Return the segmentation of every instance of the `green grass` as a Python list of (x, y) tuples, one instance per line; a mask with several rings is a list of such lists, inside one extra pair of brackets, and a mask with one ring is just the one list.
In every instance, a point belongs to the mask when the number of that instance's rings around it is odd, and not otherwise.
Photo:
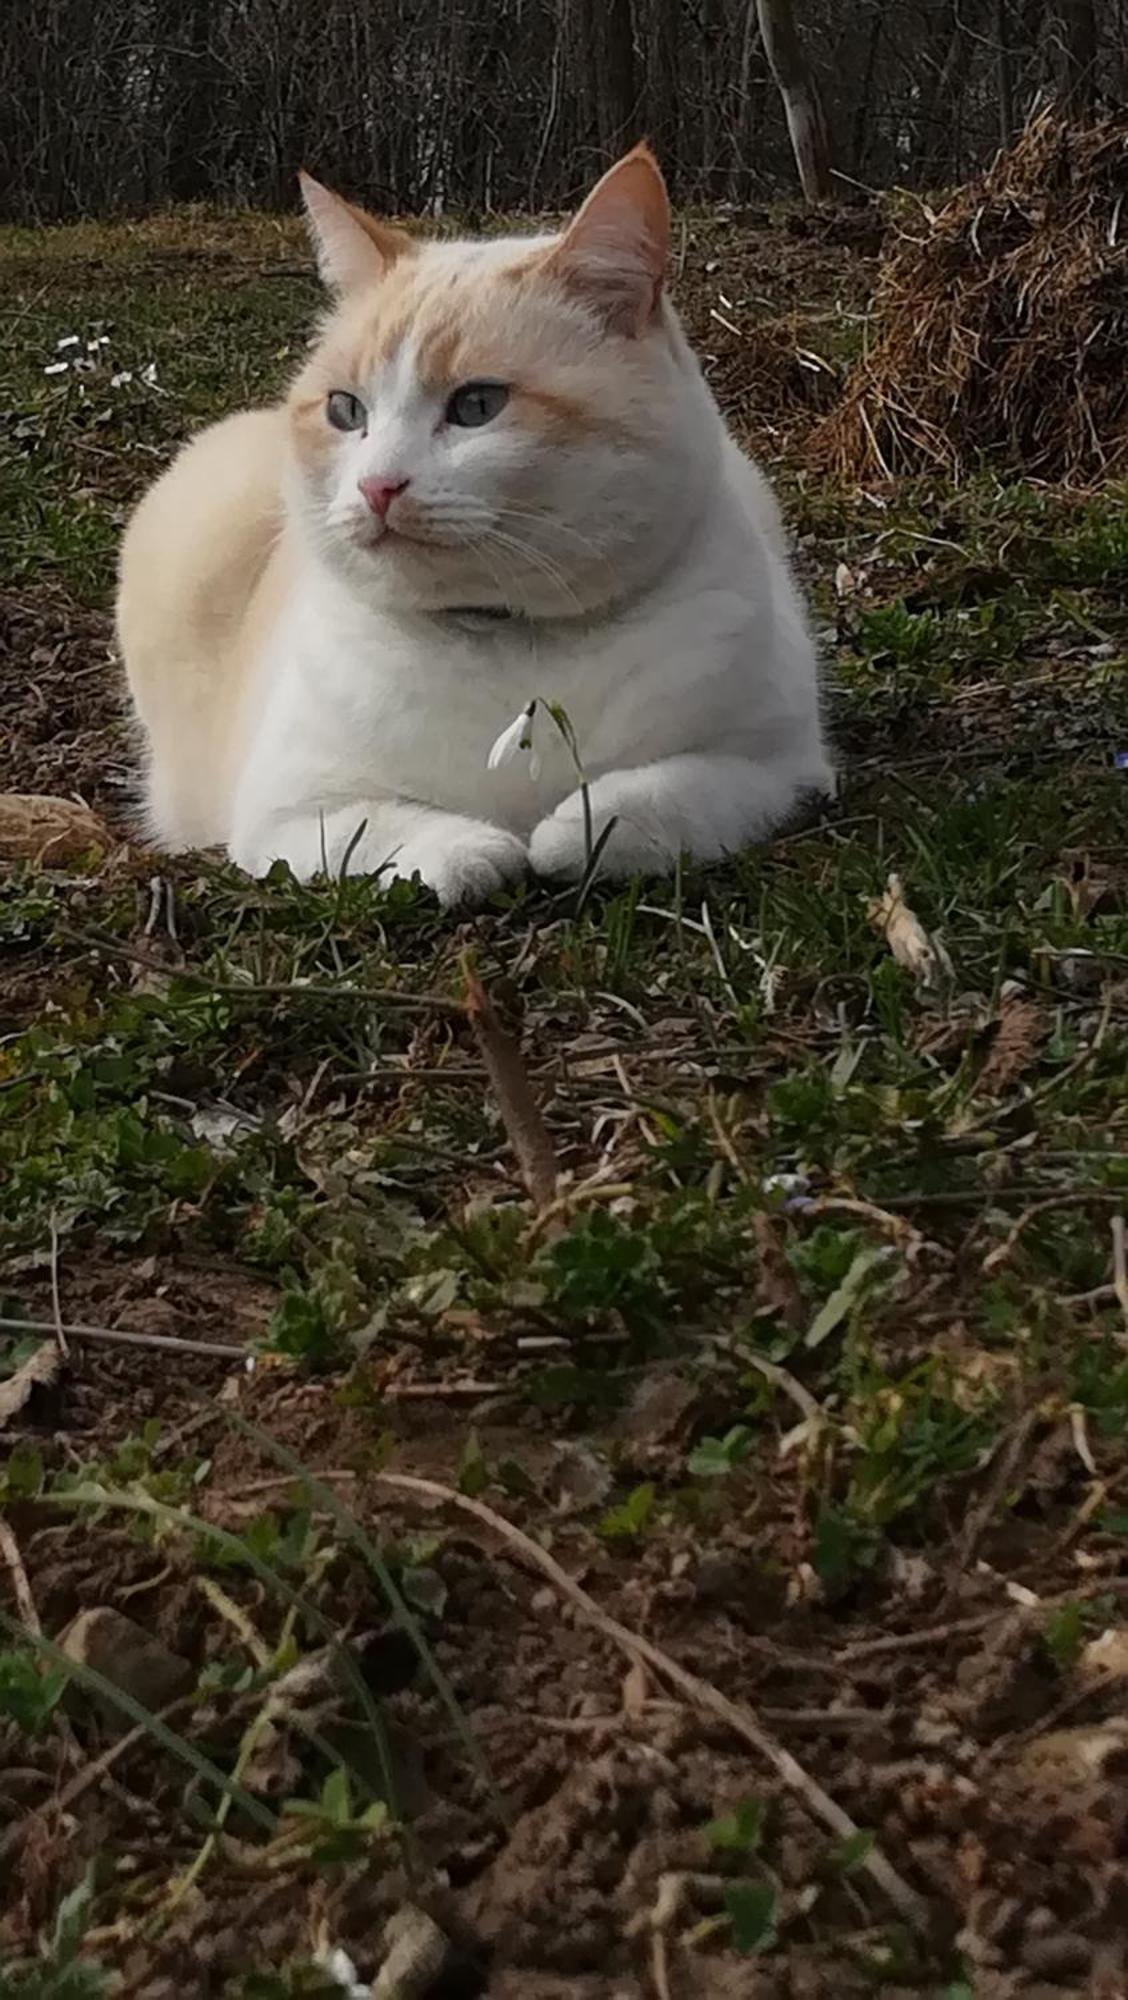
[[(794, 1386), (818, 1407), (800, 1441), (789, 1559), (809, 1565), (834, 1616), (883, 1615), (891, 1550), (935, 1550), (958, 1532), (981, 1472), (1021, 1411), (1080, 1412), (1105, 1475), (1115, 1479), (1128, 1427), (1123, 1308), (1112, 1289), (1112, 1218), (1128, 1195), (1128, 775), (1112, 762), (1128, 742), (1125, 493), (1059, 494), (982, 474), (962, 489), (845, 496), (816, 487), (797, 460), (780, 474), (831, 660), (832, 708), (848, 764), (842, 804), (825, 822), (704, 875), (593, 896), (582, 913), (529, 887), (497, 902), (470, 934), (478, 970), (512, 1015), (573, 1184), (601, 1174), (618, 1192), (573, 1203), (557, 1236), (536, 1228), (467, 1031), (355, 995), (356, 987), (457, 996), (466, 941), (417, 887), (247, 882), (227, 868), (179, 863), (168, 871), (187, 965), (138, 987), (134, 961), (149, 869), (47, 874), (21, 866), (0, 879), (0, 937), (8, 964), (41, 998), (0, 1044), (0, 1242), (8, 1318), (41, 1318), (53, 1243), (64, 1270), (175, 1251), (272, 1288), (258, 1343), (273, 1366), (331, 1380), (353, 1424), (352, 1471), (381, 1464), (392, 1414), (381, 1393), (383, 1359), (457, 1357), (467, 1328), (485, 1328), (521, 1422), (595, 1442), (608, 1482), (577, 1515), (620, 1568), (671, 1536), (722, 1542), (798, 1419)], [(0, 396), (16, 414), (0, 452), (7, 577), (23, 593), (49, 586), (73, 605), (106, 605), (123, 509), (180, 439), (218, 412), (274, 392), (292, 365), (317, 304), (311, 282), (263, 268), (296, 254), (292, 230), (242, 223), (231, 269), (208, 261), (223, 246), (210, 221), (195, 229), (4, 236), (12, 285)], [(78, 1473), (13, 1453), (5, 1498), (100, 1521), (99, 1488), (136, 1498), (137, 1528), (207, 1575), (234, 1559), (198, 1535), (190, 1517), (209, 1487), (210, 1459), (118, 1437)], [(323, 1519), (300, 1481), (235, 1539), (326, 1612), (326, 1577), (364, 1568), (341, 1517)], [(303, 1751), (305, 1860), (348, 1866), (379, 1828), (308, 1741)], [(651, 1464), (618, 1427), (640, 1384), (657, 1366), (677, 1368), (697, 1394), (690, 1432)], [(462, 1489), (547, 1520), (543, 1474), (506, 1441), (464, 1439)], [(943, 991), (923, 991), (870, 920), (891, 870), (954, 968)], [(0, 1709), (31, 1739), (52, 1728), (58, 1690), (17, 1650), (0, 1660)], [(444, 1586), (426, 1546), (391, 1551), (393, 1584), (441, 1631)], [(273, 1607), (261, 1695), (318, 1637)], [(771, 1952), (775, 1904), (746, 1883), (727, 1914), (749, 1950)], [(109, 340), (89, 372), (44, 375), (72, 333)], [(1082, 1610), (1047, 1626), (1046, 1647), (1063, 1673), (1090, 1627)], [(229, 1633), (211, 1677), (242, 1698), (260, 1686)], [(1019, 1002), (1028, 1009), (1026, 1047), (1000, 1083), (991, 1065)]]

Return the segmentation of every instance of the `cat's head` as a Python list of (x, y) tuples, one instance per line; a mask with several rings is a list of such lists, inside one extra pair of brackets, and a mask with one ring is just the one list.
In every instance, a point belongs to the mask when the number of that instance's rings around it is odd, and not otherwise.
[(535, 617), (579, 615), (630, 595), (663, 568), (694, 521), (715, 450), (714, 424), (701, 379), (662, 295), (669, 227), (667, 192), (653, 155), (640, 146), (606, 174), (561, 236), (467, 242), (420, 242), (303, 177), (303, 192), (322, 274), (339, 298), (290, 396), (295, 505), (319, 554), (356, 587), (384, 604), (428, 610), (468, 606), (506, 606)]

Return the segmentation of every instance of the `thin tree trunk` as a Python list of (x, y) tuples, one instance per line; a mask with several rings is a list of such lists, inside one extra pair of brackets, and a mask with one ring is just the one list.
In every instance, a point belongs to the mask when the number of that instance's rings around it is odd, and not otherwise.
[(590, 97), (600, 149), (605, 156), (614, 156), (635, 136), (634, 127), (638, 112), (639, 84), (635, 52), (631, 0), (585, 0), (578, 17), (587, 64)]
[(934, 111), (933, 127), (919, 177), (925, 185), (937, 185), (955, 174), (959, 155), (958, 140), (960, 111), (974, 44), (957, 18), (954, 23), (946, 57), (938, 81), (933, 101)]
[(790, 0), (754, 0), (766, 56), (782, 98), (788, 130), (804, 196), (811, 202), (827, 201), (832, 195), (828, 133), (819, 91), (799, 37)]
[(1005, 149), (1010, 144), (1014, 127), (1013, 84), (1009, 38), (1009, 20), (1007, 0), (995, 0), (995, 28), (1000, 143)]
[(1071, 115), (1081, 118), (1090, 116), (1095, 108), (1098, 41), (1095, 0), (1062, 0), (1062, 38), (1065, 55), (1064, 102)]
[(872, 7), (865, 61), (854, 111), (850, 155), (850, 169), (855, 177), (859, 177), (865, 163), (866, 141), (871, 122), (871, 94), (877, 54), (884, 24), (884, 0)]

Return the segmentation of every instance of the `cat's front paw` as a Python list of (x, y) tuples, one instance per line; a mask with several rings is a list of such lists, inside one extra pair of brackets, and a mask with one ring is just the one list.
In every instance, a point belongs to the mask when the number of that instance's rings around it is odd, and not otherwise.
[(416, 874), (436, 895), (443, 908), (478, 906), (507, 884), (520, 880), (528, 871), (528, 854), (523, 842), (513, 834), (484, 822), (464, 822), (423, 829), (405, 840), (391, 859), (387, 875), (408, 879)]
[[(535, 875), (551, 880), (580, 881), (586, 874), (590, 860), (587, 830), (581, 800), (578, 793), (562, 802), (553, 814), (541, 821), (533, 831), (529, 845), (529, 859)], [(612, 811), (592, 810), (591, 851), (598, 849), (597, 872), (601, 878), (622, 878), (637, 874), (669, 871), (672, 856), (632, 824)]]

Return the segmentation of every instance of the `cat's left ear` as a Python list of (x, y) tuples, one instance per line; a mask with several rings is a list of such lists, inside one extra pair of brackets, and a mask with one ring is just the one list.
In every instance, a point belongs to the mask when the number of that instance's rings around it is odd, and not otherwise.
[(649, 145), (639, 144), (604, 175), (550, 253), (546, 264), (569, 286), (596, 308), (610, 329), (635, 338), (642, 336), (658, 311), (667, 260), (670, 228), (669, 200), (661, 171)]
[(349, 292), (380, 281), (393, 261), (414, 251), (413, 239), (405, 232), (372, 216), (302, 172), (298, 177), (322, 280), (336, 291)]

